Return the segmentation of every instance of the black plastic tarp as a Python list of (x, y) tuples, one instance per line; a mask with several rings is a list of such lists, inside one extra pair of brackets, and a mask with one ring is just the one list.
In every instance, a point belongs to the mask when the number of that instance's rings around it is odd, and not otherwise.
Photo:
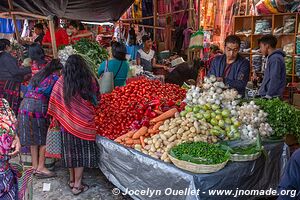
[[(97, 136), (97, 144), (99, 151), (99, 167), (106, 177), (117, 187), (124, 192), (127, 190), (140, 192), (144, 190), (145, 194), (137, 193), (128, 193), (133, 199), (150, 200), (220, 200), (229, 200), (233, 199), (246, 200), (252, 200), (259, 196), (238, 196), (238, 198), (234, 198), (233, 195), (227, 195), (213, 196), (209, 195), (209, 190), (232, 190), (234, 195), (237, 190), (265, 190), (276, 189), (288, 158), (287, 146), (283, 142), (264, 144), (264, 146), (267, 156), (262, 156), (255, 161), (243, 162), (229, 162), (224, 169), (212, 174), (195, 174), (179, 169), (172, 164), (168, 164), (156, 159), (152, 158), (133, 149), (127, 148), (103, 137)], [(170, 191), (178, 192), (183, 191), (182, 195), (175, 193), (168, 195)], [(197, 190), (200, 191), (199, 195), (191, 193)]]
[[(87, 21), (100, 22), (117, 21), (121, 16), (130, 6), (133, 2), (133, 0), (13, 0), (13, 10), (45, 16), (51, 15), (55, 15), (61, 18), (78, 20)], [(0, 0), (0, 12), (8, 12), (9, 8), (7, 0)]]

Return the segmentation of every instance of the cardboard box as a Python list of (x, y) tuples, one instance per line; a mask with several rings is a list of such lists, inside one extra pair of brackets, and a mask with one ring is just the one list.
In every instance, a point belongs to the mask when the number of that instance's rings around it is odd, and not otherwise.
[(294, 94), (293, 97), (293, 105), (298, 108), (300, 108), (300, 94)]

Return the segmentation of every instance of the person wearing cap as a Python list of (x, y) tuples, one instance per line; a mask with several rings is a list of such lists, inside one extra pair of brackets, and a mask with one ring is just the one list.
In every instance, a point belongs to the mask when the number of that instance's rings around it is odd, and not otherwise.
[(225, 40), (225, 54), (217, 56), (212, 60), (210, 71), (208, 72), (208, 76), (212, 75), (216, 76), (218, 81), (222, 81), (231, 88), (236, 89), (240, 95), (244, 96), (247, 83), (248, 83), (250, 74), (250, 64), (248, 60), (239, 55), (238, 51), (239, 52), (241, 41), (239, 37), (235, 35), (229, 35)]
[(111, 60), (102, 62), (98, 70), (98, 75), (101, 76), (105, 71), (105, 67), (107, 66), (109, 72), (113, 72), (114, 76), (114, 86), (124, 86), (126, 82), (127, 76), (129, 69), (129, 64), (127, 61), (126, 56), (127, 52), (126, 47), (124, 44), (117, 42), (113, 42), (112, 45), (112, 54), (113, 58)]
[(146, 35), (145, 34), (142, 38), (143, 44), (143, 48), (138, 50), (136, 59), (137, 61), (137, 65), (139, 65), (143, 67), (144, 71), (148, 71), (152, 72), (153, 70), (153, 68), (162, 68), (166, 70), (168, 70), (168, 67), (164, 65), (161, 65), (156, 62), (155, 52), (156, 51), (152, 50), (153, 44), (153, 42), (150, 36)]

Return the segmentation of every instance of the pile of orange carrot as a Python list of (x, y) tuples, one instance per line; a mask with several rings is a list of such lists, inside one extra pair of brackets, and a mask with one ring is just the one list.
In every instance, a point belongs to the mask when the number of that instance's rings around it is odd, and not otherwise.
[(156, 117), (151, 120), (150, 121), (150, 127), (142, 126), (139, 130), (133, 131), (135, 130), (132, 130), (125, 134), (115, 139), (114, 141), (124, 145), (128, 147), (132, 147), (137, 144), (139, 144), (143, 147), (145, 147), (144, 139), (148, 137), (151, 137), (156, 134), (159, 133), (159, 128), (162, 124), (163, 126), (164, 121), (170, 118), (174, 117), (175, 113), (178, 112), (176, 108), (173, 108), (169, 110)]

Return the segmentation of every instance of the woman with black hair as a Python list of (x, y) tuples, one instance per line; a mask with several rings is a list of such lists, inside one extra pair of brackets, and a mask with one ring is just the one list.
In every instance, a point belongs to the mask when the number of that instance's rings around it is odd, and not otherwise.
[(0, 39), (0, 98), (5, 98), (9, 103), (14, 112), (17, 113), (19, 107), (20, 101), (20, 85), (24, 78), (24, 76), (31, 73), (31, 68), (29, 67), (19, 68), (16, 58), (13, 57), (9, 52), (11, 48), (10, 45), (10, 41), (6, 39)]
[[(61, 131), (61, 138), (62, 150), (61, 154), (63, 167), (69, 168), (70, 173), (70, 177), (68, 185), (74, 195), (78, 195), (83, 192), (88, 190), (90, 187), (82, 183), (83, 171), (85, 167), (92, 168), (97, 167), (96, 143), (95, 142), (97, 129), (94, 118), (95, 118), (95, 107), (98, 102), (97, 98), (99, 95), (99, 86), (96, 78), (90, 68), (82, 57), (78, 55), (71, 55), (67, 60), (65, 65), (62, 71), (62, 75), (54, 86), (49, 102), (48, 113), (53, 119), (52, 123), (58, 124)], [(51, 146), (47, 146), (47, 148), (51, 148)]]
[(113, 42), (112, 45), (112, 54), (113, 58), (111, 60), (102, 62), (98, 70), (98, 75), (101, 76), (105, 71), (105, 67), (107, 66), (109, 72), (113, 72), (114, 76), (114, 86), (124, 86), (127, 78), (127, 76), (129, 69), (129, 65), (126, 59), (126, 54), (127, 52), (126, 47), (124, 44), (117, 42)]
[(36, 170), (35, 175), (42, 178), (47, 178), (55, 176), (54, 173), (49, 171), (45, 166), (45, 152), (46, 138), (49, 125), (49, 119), (47, 115), (48, 104), (51, 92), (54, 85), (58, 79), (62, 65), (59, 60), (53, 59), (48, 65), (37, 73), (31, 80), (28, 86), (28, 89), (20, 106), (18, 117), (18, 126), (17, 131), (23, 146), (30, 146), (31, 150), (32, 163), (32, 167)]
[(153, 68), (160, 68), (166, 70), (168, 70), (168, 67), (163, 65), (158, 64), (156, 58), (155, 52), (156, 51), (152, 50), (153, 46), (153, 42), (150, 36), (146, 35), (145, 34), (142, 38), (143, 44), (143, 48), (138, 50), (136, 61), (137, 59), (137, 64), (142, 66), (144, 70), (144, 71), (148, 71), (152, 72), (153, 70)]
[(33, 44), (29, 46), (28, 52), (28, 56), (32, 61), (32, 76), (34, 76), (37, 72), (43, 68), (50, 62), (50, 58), (45, 56), (45, 54), (43, 48), (37, 43), (33, 43)]

